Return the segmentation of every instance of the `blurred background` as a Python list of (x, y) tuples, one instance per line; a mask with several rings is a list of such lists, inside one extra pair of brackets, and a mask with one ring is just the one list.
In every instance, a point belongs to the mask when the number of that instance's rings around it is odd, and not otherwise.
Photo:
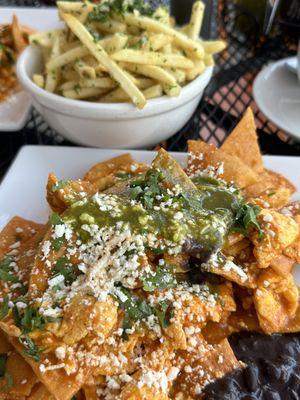
[[(198, 107), (193, 117), (185, 127), (168, 141), (162, 145), (172, 151), (185, 151), (187, 139), (200, 137), (204, 140), (216, 144), (221, 144), (250, 104), (255, 112), (260, 143), (264, 153), (296, 155), (300, 155), (300, 146), (268, 120), (264, 116), (258, 109), (252, 97), (252, 87), (254, 79), (262, 67), (273, 61), (296, 54), (298, 41), (300, 34), (300, 0), (203, 0), (206, 4), (206, 12), (201, 34), (206, 39), (223, 38), (228, 44), (227, 49), (217, 56), (214, 76), (206, 91), (205, 95)], [(0, 134), (0, 175), (3, 175), (19, 147), (24, 144), (61, 144), (72, 145), (51, 130), (34, 109), (24, 129), (18, 133)], [(169, 7), (179, 24), (187, 23), (191, 12), (193, 0), (163, 0), (159, 1), (148, 0), (155, 4), (163, 4)], [(25, 6), (42, 7), (55, 5), (55, 1), (47, 0), (0, 0), (0, 6)], [(274, 6), (277, 10), (270, 32), (266, 33), (267, 26)]]

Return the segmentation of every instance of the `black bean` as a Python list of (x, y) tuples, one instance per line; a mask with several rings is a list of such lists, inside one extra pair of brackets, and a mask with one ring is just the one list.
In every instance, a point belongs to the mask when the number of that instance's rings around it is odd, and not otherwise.
[(267, 389), (264, 393), (264, 395), (263, 399), (266, 400), (282, 400), (281, 396), (275, 391), (271, 389)]
[(288, 390), (288, 397), (286, 397), (290, 400), (299, 400), (300, 398), (296, 391), (290, 388)]
[(300, 377), (295, 371), (293, 374), (292, 372), (289, 383), (289, 387), (295, 391), (300, 393)]
[(246, 387), (251, 391), (249, 392), (255, 392), (258, 388), (259, 383), (258, 376), (258, 370), (256, 366), (254, 365), (252, 365), (245, 369), (244, 374), (245, 383)]
[(267, 374), (270, 379), (275, 381), (279, 379), (280, 379), (281, 375), (281, 369), (275, 364), (269, 361), (265, 361), (264, 363), (265, 365), (264, 367)]
[(256, 333), (240, 333), (232, 335), (229, 339), (230, 343), (237, 358), (244, 361), (248, 366), (246, 369), (236, 370), (232, 374), (221, 379), (209, 385), (204, 390), (204, 400), (295, 400), (300, 400), (300, 334), (273, 335), (269, 336)]

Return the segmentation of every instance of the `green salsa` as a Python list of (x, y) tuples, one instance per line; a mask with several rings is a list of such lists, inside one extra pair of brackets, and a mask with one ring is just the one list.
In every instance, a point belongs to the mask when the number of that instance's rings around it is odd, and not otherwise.
[(90, 235), (84, 227), (86, 224), (100, 227), (115, 227), (122, 223), (129, 227), (133, 233), (143, 235), (153, 234), (158, 239), (156, 243), (161, 246), (162, 242), (166, 244), (171, 242), (175, 245), (183, 245), (188, 242), (195, 244), (199, 251), (212, 252), (221, 247), (225, 235), (234, 222), (235, 207), (238, 203), (238, 196), (227, 188), (211, 182), (202, 180), (197, 186), (197, 190), (193, 193), (186, 193), (178, 187), (174, 190), (165, 187), (163, 177), (153, 170), (137, 180), (128, 184), (128, 189), (119, 194), (109, 194), (101, 193), (72, 205), (63, 216), (63, 220), (70, 223), (79, 234), (83, 241), (89, 241)]

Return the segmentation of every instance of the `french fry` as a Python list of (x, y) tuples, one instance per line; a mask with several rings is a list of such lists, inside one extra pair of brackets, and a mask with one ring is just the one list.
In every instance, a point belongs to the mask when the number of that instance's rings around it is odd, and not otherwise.
[(107, 92), (107, 89), (95, 88), (82, 88), (78, 87), (78, 88), (71, 90), (63, 90), (62, 92), (63, 96), (72, 99), (84, 99), (92, 97), (100, 96)]
[(192, 81), (193, 80), (203, 72), (206, 68), (204, 61), (200, 60), (196, 62), (194, 67), (190, 69), (186, 70), (186, 77), (188, 81)]
[(184, 33), (182, 34), (188, 35), (189, 33), (190, 28), (189, 24), (185, 24), (187, 25), (184, 25), (179, 28), (179, 32)]
[(108, 78), (87, 79), (82, 79), (78, 81), (72, 81), (66, 82), (62, 85), (60, 86), (60, 90), (69, 90), (74, 89), (74, 87), (79, 85), (82, 88), (97, 88), (108, 89), (112, 89), (116, 86), (116, 82), (111, 79), (112, 78), (106, 77)]
[(42, 32), (32, 33), (29, 37), (29, 43), (31, 44), (40, 46), (50, 48), (53, 46), (53, 38), (54, 38), (58, 35), (62, 35), (63, 33), (63, 29), (57, 29), (55, 30), (46, 32)]
[(186, 71), (180, 69), (172, 68), (168, 68), (167, 70), (176, 80), (179, 84), (184, 84), (186, 80)]
[(61, 71), (62, 79), (65, 81), (78, 81), (80, 78), (77, 72), (73, 70), (67, 69), (68, 70), (63, 70)]
[(141, 51), (129, 49), (125, 49), (111, 55), (113, 60), (145, 65), (153, 65), (178, 68), (186, 69), (190, 69), (194, 67), (194, 63), (190, 60), (184, 56), (171, 54), (169, 55), (165, 55), (160, 53), (152, 52)]
[(124, 68), (130, 70), (128, 71), (134, 72), (138, 74), (143, 75), (163, 83), (166, 83), (170, 85), (176, 85), (176, 80), (171, 74), (160, 67), (155, 66), (151, 65), (136, 65), (128, 63), (129, 64), (125, 64)]
[(161, 33), (174, 37), (174, 42), (184, 50), (188, 50), (193, 53), (196, 58), (202, 59), (204, 55), (204, 50), (202, 44), (189, 38), (185, 35), (180, 32), (176, 31), (176, 30), (148, 17), (141, 16), (137, 16), (132, 14), (125, 14), (124, 17), (126, 23), (136, 26), (142, 29), (146, 29), (154, 32)]
[(213, 53), (217, 53), (222, 51), (226, 48), (226, 44), (225, 42), (220, 40), (215, 40), (217, 41), (201, 41), (201, 43), (205, 51), (205, 52), (210, 54)]
[[(114, 91), (109, 93), (101, 98), (100, 101), (106, 103), (110, 103), (125, 102), (129, 99), (128, 95), (123, 89), (119, 88)], [(159, 97), (162, 95), (162, 89), (161, 85), (154, 85), (143, 91), (143, 94), (147, 100), (148, 99)]]
[(170, 36), (162, 34), (154, 34), (150, 36), (148, 41), (144, 47), (143, 48), (144, 50), (151, 51), (157, 51), (161, 49), (163, 47), (173, 42), (173, 38)]
[(44, 88), (45, 82), (43, 75), (39, 74), (34, 74), (32, 79), (35, 84), (41, 88)]
[(122, 33), (117, 33), (115, 34), (109, 38), (101, 40), (101, 44), (104, 48), (109, 54), (116, 52), (124, 48), (126, 45), (128, 41), (128, 37), (126, 34)]
[(81, 44), (80, 46), (72, 49), (62, 54), (60, 54), (56, 57), (52, 57), (50, 61), (47, 63), (46, 68), (48, 70), (52, 70), (56, 68), (60, 68), (80, 58), (88, 55), (89, 54), (89, 50), (83, 46)]
[(75, 62), (74, 68), (75, 70), (81, 78), (97, 79), (96, 78), (96, 73), (95, 69), (87, 64), (82, 60), (79, 60)]
[(69, 13), (72, 12), (77, 13), (77, 15), (80, 15), (81, 12), (87, 8), (90, 12), (95, 6), (95, 5), (87, 1), (82, 2), (70, 1), (58, 1), (57, 4), (58, 7), (61, 11)]
[(214, 59), (212, 55), (213, 54), (205, 54), (204, 58), (203, 60), (206, 66), (214, 66), (215, 62), (214, 63)]
[(177, 82), (173, 83), (175, 84), (163, 83), (162, 86), (164, 91), (168, 96), (173, 97), (177, 97), (179, 96), (181, 92), (181, 89), (180, 84), (179, 86)]
[(194, 40), (198, 39), (199, 37), (204, 15), (205, 5), (202, 1), (196, 1), (193, 5), (191, 17), (189, 25), (187, 32), (190, 38)]
[[(58, 69), (54, 64), (54, 67), (48, 69), (47, 72), (46, 78), (45, 89), (50, 92), (54, 92), (58, 84), (60, 71)], [(53, 48), (52, 48), (50, 61), (60, 55), (60, 36), (61, 35), (57, 34), (54, 40)]]
[(77, 47), (80, 47), (81, 45), (81, 43), (77, 40), (75, 40), (71, 42), (66, 42), (62, 44), (62, 51), (65, 52), (66, 52), (73, 49)]
[[(115, 89), (111, 93), (103, 95), (104, 100), (111, 97), (113, 101), (124, 101), (124, 91), (138, 108), (143, 108), (146, 103), (146, 99), (142, 91), (153, 87), (160, 86), (160, 90), (171, 97), (178, 96), (181, 91), (181, 87), (203, 73), (206, 67), (214, 65), (213, 54), (225, 49), (225, 43), (219, 40), (203, 41), (198, 38), (201, 27), (205, 8), (202, 1), (196, 1), (193, 6), (190, 23), (179, 29), (175, 27), (175, 22), (165, 8), (157, 8), (150, 17), (131, 9), (132, 5), (125, 12), (118, 9), (119, 5), (112, 5), (105, 0), (99, 5), (86, 1), (61, 1), (57, 3), (61, 19), (65, 22), (66, 28), (38, 34), (31, 35), (30, 42), (41, 46), (44, 56), (44, 62), (46, 66), (46, 86), (50, 80), (49, 71), (56, 71), (60, 79), (60, 89), (75, 98), (82, 95), (70, 91), (74, 90), (74, 86), (80, 85), (80, 89), (102, 89), (100, 78), (112, 80), (107, 90)], [(60, 39), (60, 50), (55, 57), (54, 46), (54, 40), (59, 33)], [(52, 91), (56, 90), (58, 84), (52, 80)], [(36, 84), (42, 84), (41, 78), (35, 78)], [(114, 88), (119, 84), (120, 88)]]
[(136, 79), (137, 83), (136, 83), (138, 88), (142, 90), (147, 89), (150, 87), (155, 85), (155, 81), (151, 80), (153, 79), (143, 78), (138, 78)]
[(146, 100), (143, 94), (139, 90), (123, 72), (117, 64), (112, 60), (101, 46), (100, 44), (94, 42), (92, 36), (82, 24), (73, 16), (69, 14), (63, 14), (63, 18), (66, 23), (72, 31), (79, 39), (89, 50), (94, 56), (97, 60), (107, 68), (111, 75), (120, 85), (133, 101), (138, 108), (142, 108), (146, 105)]
[(153, 15), (153, 18), (168, 26), (170, 25), (170, 17), (168, 12), (166, 8), (162, 7), (158, 7), (155, 11)]
[(94, 22), (94, 26), (101, 31), (114, 34), (115, 33), (122, 33), (126, 32), (126, 25), (123, 23), (117, 21), (111, 20), (110, 20), (106, 22)]
[(161, 85), (154, 85), (156, 86), (151, 86), (151, 87), (145, 90), (144, 91), (143, 93), (146, 99), (150, 99), (155, 98), (162, 96), (163, 92)]
[(172, 44), (170, 43), (168, 44), (166, 44), (163, 48), (163, 50), (162, 48), (164, 54), (172, 54)]

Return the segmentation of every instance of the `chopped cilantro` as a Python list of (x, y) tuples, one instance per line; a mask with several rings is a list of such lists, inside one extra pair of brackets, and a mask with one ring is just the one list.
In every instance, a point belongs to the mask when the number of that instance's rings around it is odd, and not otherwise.
[(8, 313), (9, 311), (9, 298), (8, 296), (9, 295), (5, 296), (2, 302), (1, 304), (0, 302), (0, 320), (4, 319)]
[(263, 233), (260, 225), (257, 220), (257, 216), (260, 211), (261, 210), (259, 206), (252, 204), (248, 203), (244, 203), (239, 205), (239, 207), (236, 211), (236, 221), (233, 227), (233, 230), (247, 234), (250, 228), (255, 228), (259, 231), (259, 236), (262, 237)]
[(49, 218), (49, 221), (51, 225), (58, 225), (63, 223), (62, 219), (61, 218), (58, 213), (52, 213)]
[(156, 201), (156, 196), (160, 195), (164, 197), (166, 201), (168, 196), (166, 191), (160, 184), (164, 179), (163, 175), (159, 170), (150, 169), (146, 174), (144, 178), (138, 179), (130, 183), (130, 198), (136, 200), (140, 201), (146, 208), (151, 209), (154, 205)]
[(26, 294), (28, 290), (28, 286), (23, 284), (20, 285), (22, 286), (18, 287), (18, 291), (19, 291), (21, 295), (25, 295)]
[(47, 321), (45, 317), (41, 315), (37, 309), (33, 307), (29, 306), (23, 309), (18, 309), (16, 305), (15, 305), (12, 312), (13, 316), (16, 326), (20, 328), (23, 334), (26, 334), (35, 330), (43, 330), (45, 327)]
[(2, 378), (4, 377), (6, 372), (6, 368), (7, 354), (3, 353), (0, 353), (0, 377)]
[(132, 187), (130, 191), (130, 198), (133, 200), (139, 199), (138, 198), (141, 193), (143, 193), (143, 189), (139, 186), (134, 186), (136, 187)]
[(60, 180), (54, 184), (51, 189), (53, 193), (54, 192), (55, 192), (59, 190), (64, 188), (69, 182), (68, 180)]
[(38, 347), (31, 338), (27, 335), (22, 335), (19, 337), (19, 341), (25, 348), (24, 352), (23, 350), (24, 355), (25, 355), (32, 358), (37, 362), (39, 362), (41, 354), (45, 349), (41, 348)]
[[(145, 299), (140, 298), (133, 294), (128, 290), (123, 287), (119, 288), (123, 295), (119, 297), (117, 293), (116, 299), (119, 303), (120, 308), (124, 311), (123, 326), (123, 338), (126, 339), (128, 338), (126, 330), (131, 328), (134, 322), (142, 321), (153, 315), (156, 316), (162, 328), (168, 327), (171, 316), (172, 312), (171, 313), (170, 305), (163, 301), (159, 306), (155, 307), (150, 306)], [(122, 297), (124, 296), (126, 300)]]
[(176, 280), (173, 274), (168, 271), (167, 269), (158, 267), (156, 271), (152, 274), (151, 273), (144, 275), (145, 276), (141, 279), (143, 283), (143, 290), (147, 292), (151, 292), (155, 290), (156, 289), (163, 289), (172, 287), (176, 284)]
[(52, 249), (57, 252), (58, 251), (59, 251), (64, 241), (64, 237), (59, 237), (61, 238), (57, 238), (52, 241), (51, 246)]
[[(65, 239), (64, 236), (63, 237), (59, 237), (52, 240), (51, 244), (51, 248), (55, 251), (59, 251)], [(64, 223), (63, 221), (58, 213), (52, 213), (49, 218), (49, 221), (52, 226), (59, 225)]]
[(76, 280), (77, 276), (73, 266), (71, 265), (66, 257), (61, 257), (61, 258), (57, 260), (56, 264), (53, 271), (56, 274), (60, 274), (64, 276), (66, 284), (70, 284)]
[(173, 311), (172, 307), (170, 303), (166, 301), (162, 301), (155, 309), (154, 307), (155, 314), (158, 319), (160, 324), (163, 329), (167, 328), (170, 324), (170, 321), (173, 316)]
[(0, 263), (0, 280), (2, 280), (6, 282), (10, 282), (15, 283), (19, 281), (18, 277), (17, 276), (13, 274), (13, 269), (11, 265), (13, 261), (14, 261), (12, 257), (5, 257)]
[(122, 287), (118, 289), (123, 293), (123, 294), (126, 299), (125, 302), (122, 295), (121, 299), (117, 294), (116, 298), (119, 303), (120, 308), (124, 311), (123, 326), (122, 325), (123, 331), (123, 338), (128, 339), (127, 335), (126, 330), (131, 328), (134, 322), (139, 321), (152, 315), (153, 315), (153, 310), (151, 306), (144, 300), (134, 295), (128, 290)]

